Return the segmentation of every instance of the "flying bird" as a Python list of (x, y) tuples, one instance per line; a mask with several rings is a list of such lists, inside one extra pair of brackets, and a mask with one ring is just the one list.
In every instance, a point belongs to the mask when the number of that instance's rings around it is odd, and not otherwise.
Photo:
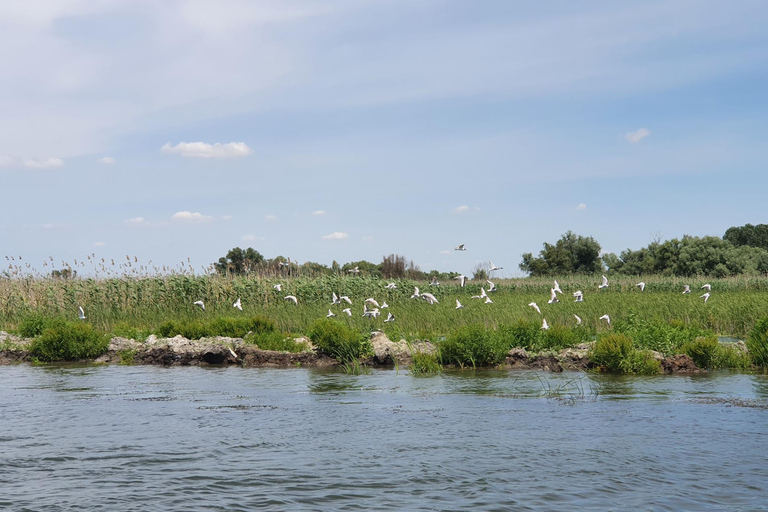
[(599, 287), (599, 289), (607, 288), (608, 286), (608, 280), (606, 276), (604, 274), (602, 277), (602, 283)]
[(459, 280), (460, 282), (460, 286), (463, 287), (464, 287), (467, 279), (466, 276), (463, 275), (459, 275), (457, 276), (452, 279)]
[(85, 320), (86, 316), (85, 315), (84, 310), (82, 306), (78, 306), (79, 310), (79, 313), (78, 318), (81, 320)]
[(431, 305), (436, 304), (434, 303), (439, 303), (437, 299), (430, 293), (425, 292), (421, 294), (421, 297), (425, 299)]
[(491, 272), (504, 269), (502, 268), (504, 267), (498, 267), (494, 265), (492, 261), (490, 261), (490, 267), (489, 272)]
[(488, 292), (493, 292), (497, 291), (496, 285), (492, 282), (489, 280), (487, 280), (487, 282), (490, 286)]
[(701, 289), (705, 289), (708, 291), (706, 292), (711, 292), (711, 284), (708, 283), (701, 286)]
[(638, 287), (640, 287), (641, 291), (642, 292), (643, 292), (645, 287), (645, 283), (643, 282), (641, 282), (635, 285)]
[(575, 302), (583, 302), (583, 295), (582, 291), (578, 290), (572, 294), (575, 299), (574, 303)]
[(537, 312), (537, 313), (541, 314), (541, 312), (539, 306), (534, 302), (532, 302), (528, 304), (528, 306), (534, 308)]
[(611, 325), (611, 321), (609, 315), (606, 314), (600, 317), (599, 316), (599, 320), (606, 320), (606, 321), (609, 327)]
[(289, 262), (285, 262), (281, 261), (278, 263), (280, 267), (286, 267), (290, 266), (290, 264)]
[(364, 304), (364, 311), (363, 316), (366, 317), (371, 317), (375, 318), (379, 316), (379, 309), (377, 308), (370, 310), (367, 309), (367, 305)]
[(485, 290), (482, 286), (481, 289), (481, 293), (480, 295), (476, 295), (469, 297), (472, 299), (478, 299), (487, 298), (487, 295)]
[(386, 289), (392, 290), (397, 288), (396, 284), (393, 281), (386, 286)]
[(578, 326), (579, 325), (582, 323), (582, 320), (578, 315), (575, 314), (573, 315), (575, 318)]
[(418, 287), (414, 287), (414, 292), (411, 296), (410, 298), (416, 298), (420, 297), (419, 289)]
[(381, 306), (380, 305), (381, 309), (389, 308), (388, 304), (385, 302), (383, 302)]
[(457, 298), (456, 300), (456, 305), (455, 309), (459, 309), (464, 308), (464, 307)]
[(242, 311), (241, 299), (239, 297), (236, 302), (233, 305), (233, 307), (241, 311)]
[(334, 316), (336, 316), (329, 308), (327, 316), (326, 314), (326, 318), (336, 317)]
[(346, 308), (342, 310), (342, 312), (347, 314), (348, 316), (352, 316), (351, 310), (350, 308)]
[(237, 355), (234, 350), (230, 347), (228, 347), (228, 349), (232, 356), (236, 359), (237, 359)]
[(391, 313), (388, 313), (388, 317), (384, 320), (385, 323), (389, 322), (393, 322), (395, 320), (395, 316)]
[(690, 286), (688, 285), (684, 285), (684, 289), (682, 293), (685, 294), (690, 294), (691, 292)]
[(465, 244), (461, 244), (454, 248), (454, 250), (459, 251), (465, 251)]
[(292, 295), (289, 295), (284, 297), (284, 300), (288, 300), (294, 302), (292, 303), (297, 304), (297, 299), (296, 297)]
[(198, 300), (199, 301), (196, 301), (192, 304), (199, 306), (204, 312), (205, 310), (205, 306), (203, 301), (202, 300)]
[(369, 303), (378, 308), (380, 307), (379, 303), (374, 299), (372, 298), (368, 298), (363, 302), (368, 303)]
[(441, 284), (437, 281), (437, 277), (433, 277), (433, 278), (430, 283), (430, 286), (438, 286)]
[(334, 292), (332, 292), (332, 305), (340, 304), (340, 300), (336, 293)]
[(344, 301), (351, 305), (352, 303), (351, 299), (347, 296), (341, 296), (340, 298), (339, 296), (339, 301)]
[(275, 284), (273, 287), (276, 291), (281, 292), (282, 290), (282, 284)]
[(493, 302), (490, 297), (486, 296), (484, 303), (487, 304), (492, 304)]
[(701, 296), (699, 297), (704, 299), (704, 303), (706, 303), (708, 300), (710, 296), (710, 292), (706, 292)]
[(358, 266), (356, 266), (352, 269), (349, 269), (347, 272), (349, 273), (356, 274), (360, 273)]
[(557, 296), (557, 293), (553, 287), (551, 290), (551, 296), (549, 300), (548, 299), (548, 304), (552, 304), (560, 302)]
[(554, 286), (553, 288), (555, 292), (563, 294), (561, 293), (563, 293), (558, 284), (557, 280), (554, 280)]
[(544, 330), (548, 330), (549, 328), (549, 326), (546, 320), (546, 319), (543, 318), (542, 321), (542, 325), (541, 329)]

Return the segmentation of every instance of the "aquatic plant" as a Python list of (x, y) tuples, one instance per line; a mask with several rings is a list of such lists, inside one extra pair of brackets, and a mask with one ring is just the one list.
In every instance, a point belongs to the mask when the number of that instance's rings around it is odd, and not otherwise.
[(750, 356), (755, 365), (763, 367), (768, 367), (768, 317), (764, 317), (757, 322), (750, 333), (746, 343)]
[(468, 365), (474, 367), (492, 365), (503, 361), (508, 350), (502, 343), (503, 339), (492, 330), (479, 325), (471, 325), (458, 328), (439, 344), (440, 358), (444, 364), (456, 364), (462, 367)]
[(416, 351), (412, 355), (412, 361), (409, 367), (409, 369), (412, 375), (420, 376), (433, 375), (442, 371), (442, 366), (439, 361), (437, 355), (431, 353)]
[(680, 353), (689, 355), (699, 368), (712, 368), (720, 347), (717, 337), (713, 336), (701, 337), (683, 344), (680, 349)]
[(369, 338), (358, 331), (336, 320), (323, 318), (315, 321), (308, 334), (316, 348), (341, 361), (347, 363), (372, 355), (373, 349)]
[(34, 338), (30, 346), (31, 355), (43, 361), (65, 361), (95, 358), (104, 353), (109, 345), (108, 337), (94, 329), (90, 324), (79, 322), (68, 322), (59, 320), (50, 323), (38, 337)]

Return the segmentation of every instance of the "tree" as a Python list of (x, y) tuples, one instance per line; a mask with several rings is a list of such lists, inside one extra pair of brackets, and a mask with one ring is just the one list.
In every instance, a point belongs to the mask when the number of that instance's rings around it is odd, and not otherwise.
[(264, 261), (264, 257), (257, 251), (250, 247), (246, 250), (236, 247), (227, 252), (226, 256), (219, 258), (218, 262), (214, 263), (215, 270), (221, 274), (227, 274), (240, 275), (248, 273), (258, 268)]
[(598, 242), (591, 237), (579, 236), (568, 230), (554, 245), (545, 242), (543, 249), (536, 258), (530, 253), (524, 253), (519, 268), (533, 276), (576, 273), (597, 273), (603, 269), (600, 253), (601, 248)]
[(763, 224), (753, 225), (748, 223), (740, 227), (732, 227), (727, 230), (723, 236), (723, 240), (727, 241), (737, 247), (744, 246), (757, 247), (768, 250), (768, 224)]

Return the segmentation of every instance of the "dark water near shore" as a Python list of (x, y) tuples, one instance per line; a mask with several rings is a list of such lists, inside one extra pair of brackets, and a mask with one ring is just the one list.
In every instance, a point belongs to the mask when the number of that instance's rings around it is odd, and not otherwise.
[(342, 510), (768, 510), (768, 376), (720, 373), (703, 376), (618, 377), (530, 372), (460, 372), (419, 379), (404, 372), (378, 371), (358, 376), (314, 369), (166, 368), (143, 366), (41, 367), (21, 365), (0, 367), (0, 510), (62, 511), (67, 510), (141, 511)]

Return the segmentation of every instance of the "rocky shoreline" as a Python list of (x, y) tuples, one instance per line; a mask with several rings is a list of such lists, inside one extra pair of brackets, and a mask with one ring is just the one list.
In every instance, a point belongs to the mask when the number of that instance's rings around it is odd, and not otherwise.
[[(305, 344), (309, 349), (297, 353), (262, 350), (256, 346), (244, 343), (242, 339), (220, 337), (191, 340), (178, 336), (171, 338), (159, 338), (153, 335), (143, 342), (119, 337), (112, 338), (107, 351), (93, 362), (104, 364), (146, 364), (168, 366), (233, 365), (247, 367), (289, 368), (294, 367), (330, 367), (340, 365), (340, 361), (318, 352), (307, 338), (297, 338), (295, 342)], [(514, 370), (534, 369), (553, 372), (589, 370), (595, 367), (587, 355), (592, 343), (585, 343), (565, 350), (531, 353), (519, 348), (510, 350), (504, 363), (496, 368)], [(374, 333), (371, 338), (375, 355), (361, 363), (376, 367), (410, 366), (413, 352), (433, 353), (438, 349), (430, 341), (418, 341), (409, 343), (405, 340), (392, 341), (384, 333)], [(33, 361), (29, 349), (31, 341), (0, 331), (0, 365)], [(654, 352), (654, 357), (659, 360), (665, 373), (696, 373), (703, 372), (688, 355), (678, 355), (666, 357)]]

